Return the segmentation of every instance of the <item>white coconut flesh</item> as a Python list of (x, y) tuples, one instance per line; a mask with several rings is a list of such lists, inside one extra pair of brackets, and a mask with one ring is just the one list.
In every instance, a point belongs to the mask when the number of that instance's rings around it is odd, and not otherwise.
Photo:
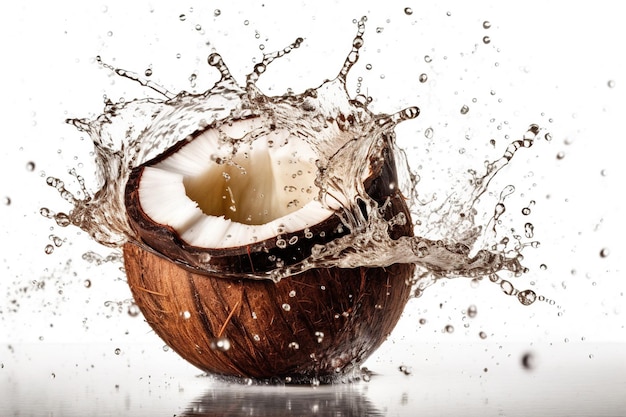
[(239, 247), (311, 228), (331, 216), (341, 203), (334, 200), (323, 206), (319, 200), (319, 190), (315, 184), (317, 173), (315, 152), (306, 141), (283, 130), (266, 130), (260, 117), (236, 121), (229, 125), (208, 129), (166, 159), (144, 168), (139, 185), (139, 200), (144, 213), (158, 224), (171, 226), (187, 244), (208, 248), (220, 248)]

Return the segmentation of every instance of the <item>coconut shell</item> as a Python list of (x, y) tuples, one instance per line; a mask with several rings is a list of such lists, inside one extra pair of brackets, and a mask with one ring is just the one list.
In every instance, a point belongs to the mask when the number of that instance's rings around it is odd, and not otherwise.
[[(125, 244), (124, 257), (128, 282), (135, 300), (148, 323), (167, 345), (192, 364), (211, 374), (260, 379), (290, 377), (293, 382), (311, 381), (313, 377), (324, 382), (341, 375), (363, 362), (386, 338), (395, 326), (410, 295), (410, 287), (405, 281), (414, 273), (412, 264), (396, 264), (386, 268), (358, 268), (350, 269), (330, 268), (314, 269), (284, 279), (277, 283), (269, 280), (233, 279), (194, 273), (133, 244)], [(231, 348), (223, 352), (215, 347), (217, 337), (227, 337)]]

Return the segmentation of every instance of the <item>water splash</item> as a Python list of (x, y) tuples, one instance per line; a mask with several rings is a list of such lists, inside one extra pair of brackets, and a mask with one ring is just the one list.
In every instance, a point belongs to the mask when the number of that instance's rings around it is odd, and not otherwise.
[[(503, 270), (519, 276), (524, 270), (520, 262), (523, 243), (511, 248), (497, 244), (496, 224), (505, 210), (504, 199), (515, 191), (512, 185), (503, 190), (488, 225), (477, 224), (475, 203), (487, 190), (491, 181), (512, 159), (518, 150), (532, 146), (540, 131), (539, 126), (533, 124), (519, 139), (512, 141), (500, 159), (487, 162), (483, 173), (472, 170), (469, 191), (462, 195), (449, 195), (442, 203), (419, 201), (419, 179), (412, 174), (405, 155), (395, 144), (395, 128), (398, 123), (414, 119), (419, 115), (419, 107), (410, 107), (391, 114), (375, 114), (367, 107), (371, 99), (359, 94), (352, 98), (346, 88), (346, 79), (359, 58), (359, 50), (363, 46), (366, 18), (361, 18), (348, 55), (336, 77), (302, 93), (268, 97), (257, 86), (257, 82), (272, 62), (300, 47), (303, 41), (300, 37), (282, 50), (266, 54), (247, 77), (244, 87), (238, 84), (219, 54), (213, 53), (208, 58), (208, 64), (220, 72), (220, 80), (211, 88), (202, 94), (173, 93), (136, 73), (110, 66), (97, 57), (98, 62), (118, 75), (132, 80), (158, 93), (162, 98), (139, 99), (117, 103), (107, 100), (102, 114), (94, 119), (67, 119), (68, 123), (88, 134), (94, 144), (97, 186), (95, 191), (88, 190), (81, 176), (72, 171), (81, 188), (80, 196), (70, 193), (61, 179), (50, 176), (46, 182), (73, 206), (69, 213), (56, 213), (47, 208), (41, 208), (41, 214), (56, 221), (60, 227), (78, 226), (103, 245), (118, 248), (126, 242), (139, 240), (128, 221), (124, 201), (125, 186), (132, 169), (148, 161), (198, 131), (224, 124), (237, 119), (261, 115), (267, 116), (274, 128), (286, 129), (306, 141), (317, 154), (317, 184), (322, 202), (341, 201), (343, 207), (337, 214), (350, 233), (327, 244), (314, 247), (311, 256), (294, 265), (276, 269), (257, 277), (277, 280), (316, 267), (386, 266), (395, 263), (414, 263), (420, 267), (411, 282), (417, 296), (438, 278), (462, 276), (477, 278), (486, 276), (502, 286), (509, 282), (496, 275)], [(408, 221), (403, 214), (390, 220), (383, 217), (384, 207), (368, 196), (362, 180), (367, 161), (382, 158), (383, 148), (392, 147), (400, 164), (400, 183), (396, 184), (408, 200), (421, 235), (391, 240), (387, 230)], [(519, 291), (512, 289), (506, 292), (517, 296), (523, 304), (531, 304), (537, 296), (531, 290)], [(441, 238), (431, 239), (424, 236), (436, 233)], [(470, 109), (465, 105), (460, 112), (466, 114)]]

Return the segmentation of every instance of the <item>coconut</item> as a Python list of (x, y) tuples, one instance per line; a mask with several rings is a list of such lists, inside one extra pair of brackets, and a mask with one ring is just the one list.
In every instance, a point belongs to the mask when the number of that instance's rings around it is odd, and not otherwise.
[[(264, 116), (232, 120), (200, 130), (157, 157), (133, 169), (126, 186), (125, 201), (129, 222), (139, 240), (124, 245), (125, 269), (134, 298), (151, 327), (173, 349), (192, 364), (211, 374), (254, 379), (282, 378), (288, 381), (329, 381), (355, 370), (385, 340), (396, 324), (411, 293), (409, 282), (415, 267), (411, 264), (396, 264), (384, 267), (341, 268), (329, 266), (294, 268), (294, 275), (274, 273), (308, 261), (314, 250), (352, 232), (341, 220), (341, 212), (352, 203), (365, 219), (368, 215), (367, 208), (337, 195), (330, 198), (318, 189), (317, 153), (308, 142), (284, 129), (276, 128)], [(402, 213), (407, 221), (389, 226), (389, 238), (396, 239), (413, 234), (408, 207), (397, 187), (397, 176), (391, 137), (386, 137), (381, 154), (371, 160), (361, 179), (364, 188), (388, 221)]]

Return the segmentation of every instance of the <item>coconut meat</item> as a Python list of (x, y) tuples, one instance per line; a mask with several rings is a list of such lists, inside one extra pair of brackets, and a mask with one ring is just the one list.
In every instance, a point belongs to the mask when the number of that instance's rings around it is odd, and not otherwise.
[(285, 130), (267, 130), (263, 117), (233, 121), (218, 128), (207, 129), (171, 155), (157, 163), (144, 167), (139, 186), (139, 198), (142, 209), (154, 222), (172, 227), (186, 243), (197, 247), (218, 248), (238, 247), (310, 228), (331, 216), (336, 208), (322, 205), (319, 200), (319, 190), (315, 184), (317, 174), (316, 153), (305, 140)]

